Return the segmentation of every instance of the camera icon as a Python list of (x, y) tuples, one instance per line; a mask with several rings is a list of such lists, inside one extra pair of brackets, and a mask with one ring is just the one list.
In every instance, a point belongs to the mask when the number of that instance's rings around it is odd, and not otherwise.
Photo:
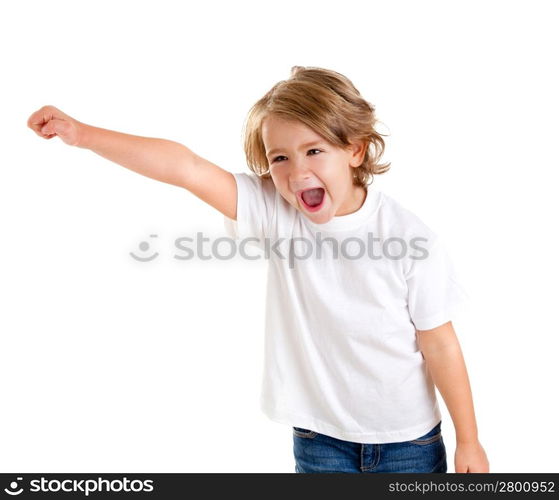
[(22, 481), (24, 479), (21, 477), (17, 477), (17, 480), (10, 483), (9, 488), (5, 488), (4, 491), (8, 494), (14, 496), (21, 494), (23, 492), (23, 488), (17, 489), (19, 485), (18, 486), (18, 481)]
[[(152, 260), (156, 258), (160, 254), (157, 252), (150, 256), (138, 256), (133, 253), (135, 252), (129, 252), (130, 256), (136, 260), (142, 262), (147, 262)], [(150, 248), (150, 245), (148, 241), (142, 241), (138, 246), (141, 252), (145, 254)], [(149, 238), (155, 238), (159, 235), (155, 234), (151, 234)]]

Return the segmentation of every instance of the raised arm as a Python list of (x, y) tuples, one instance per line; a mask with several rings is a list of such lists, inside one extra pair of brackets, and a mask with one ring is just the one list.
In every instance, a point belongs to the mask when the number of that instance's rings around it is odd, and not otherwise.
[(38, 110), (29, 117), (27, 125), (41, 137), (49, 139), (58, 135), (66, 144), (90, 150), (109, 160), (147, 177), (184, 188), (231, 219), (236, 220), (237, 191), (236, 182), (233, 174), (197, 155), (184, 145), (170, 140), (137, 136), (87, 125), (67, 115), (55, 107), (48, 105)]

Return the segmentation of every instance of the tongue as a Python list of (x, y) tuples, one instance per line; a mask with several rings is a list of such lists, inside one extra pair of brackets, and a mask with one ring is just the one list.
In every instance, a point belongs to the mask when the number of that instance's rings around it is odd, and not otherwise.
[(319, 205), (321, 203), (324, 196), (324, 188), (315, 188), (303, 192), (302, 195), (303, 200), (311, 207)]

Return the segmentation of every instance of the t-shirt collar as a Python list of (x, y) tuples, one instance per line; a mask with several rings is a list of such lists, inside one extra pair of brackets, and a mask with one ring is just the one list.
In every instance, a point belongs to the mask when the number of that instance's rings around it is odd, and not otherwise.
[(324, 231), (335, 232), (355, 229), (363, 225), (366, 221), (376, 210), (380, 204), (381, 192), (369, 185), (366, 189), (366, 197), (361, 207), (356, 211), (352, 213), (340, 216), (335, 216), (326, 223), (320, 224), (311, 221), (305, 214), (301, 214), (306, 224), (315, 231)]

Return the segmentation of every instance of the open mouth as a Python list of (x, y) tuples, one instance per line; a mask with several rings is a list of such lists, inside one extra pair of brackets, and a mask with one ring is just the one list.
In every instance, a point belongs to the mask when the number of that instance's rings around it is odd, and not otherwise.
[(308, 211), (313, 212), (319, 210), (323, 204), (325, 196), (325, 190), (319, 187), (306, 190), (300, 193), (300, 198), (304, 206)]

